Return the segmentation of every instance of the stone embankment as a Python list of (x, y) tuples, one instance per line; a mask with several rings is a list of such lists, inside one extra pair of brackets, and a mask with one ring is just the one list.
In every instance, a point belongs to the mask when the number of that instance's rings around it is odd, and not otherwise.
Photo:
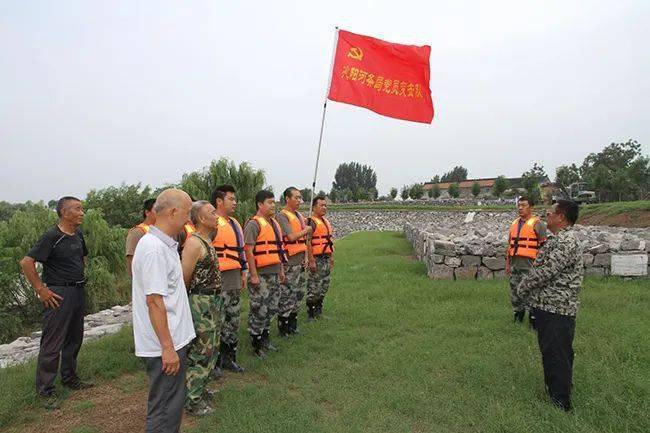
[[(116, 306), (85, 317), (84, 330), (84, 342), (93, 341), (105, 335), (117, 333), (125, 324), (131, 323), (132, 318), (131, 309), (131, 305), (125, 306)], [(1, 368), (25, 362), (38, 355), (41, 334), (41, 330), (33, 333), (29, 336), (21, 337), (8, 344), (0, 345), (0, 368)]]
[[(416, 256), (426, 264), (429, 277), (436, 279), (486, 279), (505, 276), (505, 257), (508, 227), (515, 218), (515, 214), (482, 212), (472, 216), (465, 214), (446, 214), (435, 222), (406, 222), (403, 227), (406, 236), (413, 246)], [(650, 229), (632, 228), (618, 228), (599, 226), (584, 226), (576, 225), (575, 230), (584, 250), (583, 259), (586, 275), (606, 276), (610, 275), (629, 276), (645, 276), (649, 275), (648, 261), (650, 250)]]

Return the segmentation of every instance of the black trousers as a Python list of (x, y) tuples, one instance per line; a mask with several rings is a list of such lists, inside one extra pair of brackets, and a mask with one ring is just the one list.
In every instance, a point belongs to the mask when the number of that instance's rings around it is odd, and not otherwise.
[(187, 345), (177, 351), (180, 361), (180, 369), (176, 375), (167, 375), (162, 372), (162, 357), (156, 357), (144, 358), (146, 362), (146, 368), (149, 379), (149, 393), (145, 433), (178, 433), (180, 427), (186, 395)]
[(553, 401), (562, 405), (565, 410), (571, 407), (570, 400), (574, 355), (572, 346), (575, 332), (575, 317), (552, 313), (537, 309), (533, 309), (536, 318), (538, 341), (543, 363), (544, 377), (548, 393)]
[(36, 382), (37, 392), (42, 395), (48, 394), (54, 390), (54, 384), (59, 368), (59, 361), (61, 361), (61, 376), (62, 382), (69, 382), (76, 379), (77, 357), (82, 344), (84, 331), (85, 289), (80, 287), (49, 286), (50, 290), (62, 297), (57, 308), (48, 308), (43, 312), (42, 333), (39, 353), (37, 361)]

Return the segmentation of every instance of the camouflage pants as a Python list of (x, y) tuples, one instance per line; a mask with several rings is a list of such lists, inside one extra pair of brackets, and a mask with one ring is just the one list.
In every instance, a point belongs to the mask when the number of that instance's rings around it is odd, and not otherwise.
[(190, 343), (188, 353), (188, 363), (186, 375), (187, 392), (186, 397), (186, 407), (196, 404), (201, 399), (210, 374), (217, 360), (219, 319), (221, 304), (219, 295), (198, 295), (190, 294), (188, 297), (196, 334), (196, 338)]
[(509, 278), (510, 292), (510, 299), (512, 306), (514, 312), (524, 311), (527, 307), (526, 300), (519, 297), (516, 292), (516, 288), (521, 281), (524, 276), (529, 272), (525, 269), (511, 269), (510, 280)]
[(236, 271), (236, 282), (234, 278), (231, 285), (229, 279), (224, 277), (225, 272), (221, 274), (223, 283), (221, 294), (222, 307), (221, 316), (220, 341), (232, 346), (238, 344), (238, 334), (240, 323), (240, 313), (241, 309), (240, 298), (240, 284), (241, 273)]
[(270, 321), (276, 313), (277, 315), (280, 290), (279, 278), (279, 274), (259, 274), (260, 284), (253, 285), (249, 277), (248, 285), (249, 303), (250, 305), (248, 317), (248, 330), (249, 334), (260, 335), (262, 331), (270, 329)]
[(315, 258), (316, 264), (316, 271), (309, 273), (307, 288), (307, 302), (313, 302), (324, 298), (329, 288), (330, 282), (330, 275), (331, 271), (330, 258), (327, 256), (318, 256)]
[(286, 265), (285, 270), (286, 282), (280, 285), (280, 292), (278, 310), (278, 316), (287, 318), (292, 313), (297, 313), (299, 310), (299, 306), (304, 296), (305, 276), (304, 270), (302, 264), (296, 265)]

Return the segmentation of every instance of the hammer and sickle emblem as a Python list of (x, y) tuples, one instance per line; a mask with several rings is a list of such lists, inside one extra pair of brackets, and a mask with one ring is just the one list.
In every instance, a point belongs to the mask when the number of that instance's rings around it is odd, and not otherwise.
[(358, 60), (362, 60), (363, 58), (363, 52), (360, 48), (356, 47), (351, 47), (347, 55), (347, 57), (352, 58)]

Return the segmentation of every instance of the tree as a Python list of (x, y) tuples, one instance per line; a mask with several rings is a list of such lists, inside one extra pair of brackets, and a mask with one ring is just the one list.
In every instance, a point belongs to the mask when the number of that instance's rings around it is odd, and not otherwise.
[(480, 186), (479, 182), (475, 181), (472, 185), (472, 194), (476, 199), (481, 192), (481, 184)]
[(248, 162), (242, 162), (238, 165), (227, 158), (223, 157), (218, 160), (214, 160), (205, 168), (192, 172), (183, 175), (179, 187), (191, 195), (194, 200), (210, 200), (212, 191), (221, 184), (229, 184), (235, 187), (238, 204), (235, 213), (236, 218), (244, 222), (256, 212), (256, 205), (254, 201), (255, 194), (260, 190), (265, 188), (265, 175), (263, 170), (254, 169)]
[(409, 195), (411, 199), (417, 200), (421, 199), (424, 194), (423, 184), (417, 183), (413, 185), (412, 185), (409, 190)]
[(431, 180), (431, 182), (435, 184), (436, 183), (440, 183), (440, 177), (439, 175), (435, 175)]
[(446, 173), (440, 178), (440, 182), (444, 183), (445, 182), (460, 182), (467, 179), (468, 170), (461, 166), (455, 166), (452, 170)]
[(597, 191), (599, 199), (603, 201), (631, 199), (639, 199), (647, 196), (650, 183), (650, 158), (641, 155), (641, 146), (636, 140), (629, 140), (624, 143), (612, 143), (598, 153), (592, 153), (587, 156), (580, 168), (580, 174), (583, 180), (587, 182), (588, 187)]
[(571, 164), (570, 166), (566, 165), (559, 166), (556, 170), (556, 174), (555, 181), (556, 185), (561, 189), (564, 194), (568, 197), (570, 196), (569, 186), (574, 183), (580, 181), (580, 171), (575, 164)]
[(409, 186), (405, 185), (402, 188), (400, 195), (403, 201), (409, 198), (410, 188)]
[(492, 188), (492, 194), (493, 196), (498, 198), (502, 196), (504, 192), (508, 189), (508, 180), (504, 177), (506, 176), (501, 175), (496, 178), (494, 184)]
[(341, 163), (335, 172), (335, 179), (332, 185), (332, 191), (340, 191), (347, 189), (352, 192), (349, 199), (355, 201), (376, 197), (376, 187), (377, 177), (375, 172), (369, 165), (362, 165), (356, 162)]
[(397, 196), (398, 192), (397, 188), (393, 187), (392, 187), (389, 194), (391, 199), (394, 200)]
[(112, 186), (103, 189), (95, 190), (91, 190), (87, 195), (85, 201), (85, 208), (89, 210), (93, 209), (101, 211), (105, 220), (111, 225), (116, 225), (125, 228), (130, 228), (139, 223), (142, 218), (143, 201), (156, 197), (149, 186), (142, 187), (140, 183), (131, 185), (123, 184), (118, 187)]
[(448, 190), (449, 196), (453, 198), (458, 198), (460, 195), (460, 188), (459, 184), (456, 182), (449, 185)]
[(540, 183), (542, 179), (546, 176), (543, 166), (536, 163), (534, 163), (533, 167), (527, 171), (522, 174), (522, 185), (524, 189), (525, 189), (529, 199), (533, 200), (534, 203), (540, 203), (542, 198), (541, 191)]
[(441, 193), (440, 187), (438, 183), (436, 183), (432, 185), (432, 186), (428, 191), (429, 198), (430, 197), (436, 199), (439, 197), (440, 197)]

